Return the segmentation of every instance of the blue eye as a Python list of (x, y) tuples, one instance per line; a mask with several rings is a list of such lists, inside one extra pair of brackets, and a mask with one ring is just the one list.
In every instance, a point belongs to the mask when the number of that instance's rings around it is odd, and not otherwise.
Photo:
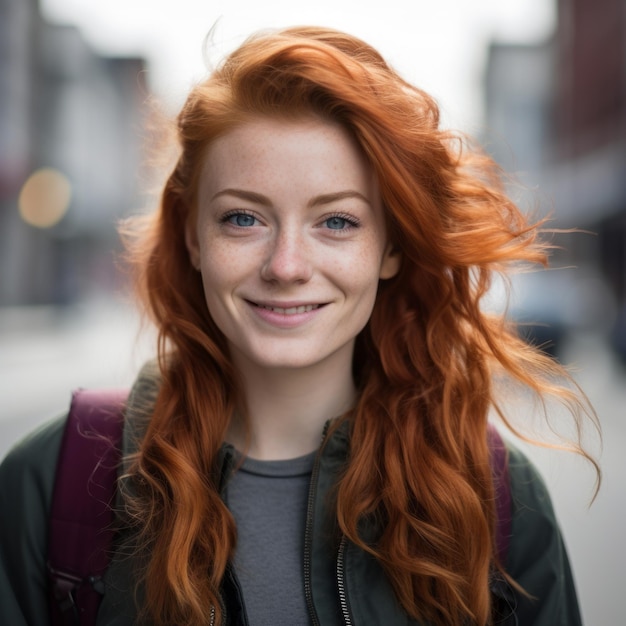
[(341, 230), (351, 225), (347, 219), (338, 216), (334, 216), (329, 218), (325, 222), (326, 226), (330, 229), (337, 230)]
[(249, 227), (254, 225), (257, 219), (253, 216), (245, 213), (234, 213), (226, 216), (225, 221), (230, 223), (239, 227)]

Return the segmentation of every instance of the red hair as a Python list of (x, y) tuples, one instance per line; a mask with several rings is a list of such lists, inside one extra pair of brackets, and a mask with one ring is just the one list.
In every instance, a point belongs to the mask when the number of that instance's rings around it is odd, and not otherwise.
[[(356, 38), (335, 31), (313, 28), (297, 28), (250, 38), (190, 94), (177, 120), (180, 156), (163, 189), (160, 208), (134, 242), (133, 253), (140, 294), (158, 328), (162, 382), (152, 417), (130, 472), (138, 488), (128, 503), (150, 553), (143, 574), (146, 591), (145, 607), (155, 624), (206, 624), (213, 613), (220, 622), (219, 586), (235, 547), (236, 531), (232, 517), (220, 497), (216, 459), (240, 391), (224, 338), (208, 314), (200, 276), (191, 265), (185, 242), (185, 225), (194, 215), (199, 174), (206, 149), (213, 139), (258, 114), (283, 117), (315, 114), (340, 123), (353, 134), (378, 176), (390, 238), (403, 257), (399, 275), (381, 284), (371, 320), (357, 339), (354, 367), (361, 398), (350, 416), (351, 456), (336, 492), (336, 515), (341, 532), (381, 562), (405, 611), (413, 617), (442, 625), (489, 624), (491, 611), (488, 579), (495, 562), (495, 510), (486, 433), (488, 412), (496, 403), (492, 379), (496, 367), (542, 395), (553, 393), (569, 407), (580, 426), (586, 406), (583, 398), (551, 382), (565, 373), (559, 365), (520, 340), (502, 317), (486, 315), (480, 305), (494, 275), (515, 262), (546, 264), (546, 248), (538, 239), (538, 225), (529, 223), (503, 191), (494, 162), (467, 149), (459, 138), (440, 129), (436, 102), (395, 73), (375, 50)], [(382, 529), (374, 544), (359, 536), (359, 521), (371, 515)]]

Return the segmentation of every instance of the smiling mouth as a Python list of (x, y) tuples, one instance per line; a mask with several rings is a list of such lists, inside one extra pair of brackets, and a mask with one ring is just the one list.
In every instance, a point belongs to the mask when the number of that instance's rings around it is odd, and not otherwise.
[(305, 313), (319, 308), (324, 305), (316, 304), (310, 304), (304, 305), (285, 308), (283, 307), (271, 306), (255, 303), (251, 303), (260, 308), (279, 314), (286, 315), (292, 315)]

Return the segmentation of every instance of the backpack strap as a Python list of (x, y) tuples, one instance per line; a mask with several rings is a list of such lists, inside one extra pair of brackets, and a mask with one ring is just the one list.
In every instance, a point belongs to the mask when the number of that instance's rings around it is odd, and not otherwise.
[(123, 409), (128, 392), (124, 390), (79, 390), (74, 392), (64, 432), (57, 465), (49, 523), (48, 552), (48, 569), (50, 585), (50, 608), (52, 624), (67, 626), (95, 624), (97, 611), (103, 594), (102, 576), (109, 563), (108, 549), (113, 539), (113, 511), (111, 505), (114, 494), (120, 456), (123, 421)]
[(489, 422), (488, 427), (488, 441), (491, 457), (492, 471), (496, 501), (496, 514), (497, 518), (496, 533), (496, 553), (499, 561), (503, 568), (506, 563), (512, 530), (511, 493), (510, 480), (508, 464), (508, 452), (504, 440), (494, 425)]

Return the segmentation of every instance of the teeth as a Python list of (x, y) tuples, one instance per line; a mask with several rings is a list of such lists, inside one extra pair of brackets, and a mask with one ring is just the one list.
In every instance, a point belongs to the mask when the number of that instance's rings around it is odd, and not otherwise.
[(264, 309), (275, 312), (280, 314), (287, 315), (301, 314), (318, 308), (320, 306), (316, 304), (305, 305), (296, 307), (284, 308), (261, 305)]

